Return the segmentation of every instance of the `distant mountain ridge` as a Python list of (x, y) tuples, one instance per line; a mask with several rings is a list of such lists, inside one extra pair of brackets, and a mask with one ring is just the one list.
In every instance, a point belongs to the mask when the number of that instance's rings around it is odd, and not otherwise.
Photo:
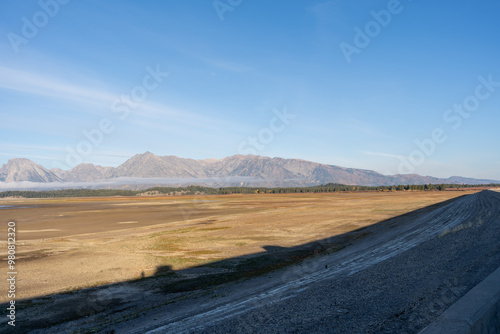
[(0, 169), (0, 181), (9, 182), (31, 181), (32, 182), (60, 182), (63, 180), (52, 171), (48, 170), (42, 166), (28, 159), (20, 158), (8, 160), (8, 163), (3, 165)]
[(266, 186), (270, 187), (283, 186), (306, 186), (333, 183), (353, 185), (380, 186), (379, 185), (460, 183), (464, 184), (483, 184), (499, 182), (494, 180), (484, 180), (454, 176), (446, 179), (412, 174), (384, 175), (371, 170), (356, 169), (318, 163), (297, 159), (274, 158), (251, 155), (236, 155), (220, 159), (212, 159), (198, 160), (181, 158), (174, 156), (158, 156), (150, 152), (137, 154), (116, 168), (96, 166), (92, 164), (81, 164), (67, 171), (55, 168), (50, 170), (28, 159), (19, 158), (10, 160), (0, 168), (0, 181), (7, 183), (28, 181), (27, 182), (47, 183), (84, 182), (91, 183), (122, 178), (149, 179), (172, 179), (187, 180), (187, 183), (196, 184), (202, 183), (213, 186)]

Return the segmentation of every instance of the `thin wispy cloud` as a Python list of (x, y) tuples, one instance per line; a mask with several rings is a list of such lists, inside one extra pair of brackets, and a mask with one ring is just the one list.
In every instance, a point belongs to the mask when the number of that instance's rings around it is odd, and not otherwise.
[[(166, 123), (171, 122), (180, 123), (191, 127), (198, 128), (213, 129), (217, 128), (216, 124), (222, 121), (212, 117), (208, 117), (202, 114), (189, 111), (176, 109), (162, 104), (151, 102), (145, 102), (147, 103), (142, 103), (130, 113), (133, 115), (137, 115), (146, 118), (153, 119), (149, 122), (145, 122), (141, 125), (151, 124), (152, 125), (154, 120), (162, 120)], [(151, 127), (156, 129), (156, 125)], [(175, 126), (174, 123), (170, 126)]]
[[(95, 105), (106, 108), (106, 116), (110, 115), (113, 103), (123, 95), (130, 94), (131, 87), (122, 94), (114, 94), (109, 92), (91, 89), (92, 88), (76, 85), (60, 79), (36, 73), (3, 67), (0, 67), (0, 89), (5, 89), (12, 90), (30, 95), (62, 101), (68, 101), (74, 103), (78, 108), (73, 109), (78, 111), (87, 110), (81, 108), (82, 104), (88, 104)], [(142, 118), (148, 118), (157, 119), (162, 118), (171, 123), (180, 123), (193, 128), (209, 128), (214, 129), (218, 127), (222, 121), (217, 119), (193, 112), (184, 110), (179, 110), (163, 104), (151, 101), (143, 101), (133, 108), (129, 108), (129, 116), (136, 115)], [(151, 128), (156, 128), (152, 122), (143, 122), (142, 127), (151, 124)], [(230, 126), (235, 124), (226, 124)]]
[(0, 150), (31, 150), (33, 149), (47, 151), (64, 151), (64, 149), (54, 146), (47, 146), (31, 145), (11, 144), (0, 144)]
[(13, 69), (12, 68), (0, 67), (0, 88), (17, 91), (22, 93), (60, 100), (67, 100), (80, 103), (92, 103), (102, 105), (109, 105), (116, 97), (115, 95), (72, 84), (69, 82), (55, 78), (46, 76), (40, 74)]

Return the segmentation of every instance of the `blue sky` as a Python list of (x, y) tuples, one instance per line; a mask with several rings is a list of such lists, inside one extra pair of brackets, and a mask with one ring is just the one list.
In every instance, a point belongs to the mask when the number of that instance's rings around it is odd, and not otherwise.
[[(18, 1), (2, 1), (0, 17), (0, 165), (15, 157), (27, 157), (47, 167), (71, 168), (80, 161), (116, 167), (135, 154), (150, 151), (156, 154), (200, 159), (252, 153), (274, 157), (297, 158), (348, 167), (371, 169), (387, 174), (411, 172), (442, 177), (457, 175), (500, 180), (500, 66), (500, 3), (496, 1), (433, 1), (429, 0), (373, 1), (266, 1), (262, 0), (178, 1)], [(467, 104), (460, 113), (454, 106)]]

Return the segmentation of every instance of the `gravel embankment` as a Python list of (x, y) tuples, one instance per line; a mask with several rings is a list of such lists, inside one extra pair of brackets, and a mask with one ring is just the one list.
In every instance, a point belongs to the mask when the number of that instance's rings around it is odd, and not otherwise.
[[(408, 225), (404, 234), (391, 239), (376, 237), (377, 245), (363, 250), (346, 261), (331, 256), (322, 260), (329, 267), (301, 277), (307, 284), (302, 285), (285, 284), (293, 290), (289, 292), (284, 288), (278, 292), (237, 301), (224, 307), (186, 318), (159, 328), (152, 332), (255, 333), (415, 333), (422, 329), (452, 304), (497, 268), (500, 264), (500, 194), (488, 190), (459, 199), (420, 218)], [(410, 244), (411, 248), (405, 249)]]

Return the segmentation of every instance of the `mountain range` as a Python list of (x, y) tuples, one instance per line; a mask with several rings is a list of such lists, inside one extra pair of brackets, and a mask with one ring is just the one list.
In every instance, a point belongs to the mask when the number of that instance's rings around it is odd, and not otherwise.
[(67, 171), (56, 168), (48, 169), (28, 159), (18, 158), (10, 160), (0, 168), (0, 180), (6, 184), (20, 182), (28, 182), (49, 184), (58, 184), (61, 188), (66, 183), (74, 185), (76, 183), (97, 184), (108, 181), (108, 187), (115, 180), (122, 180), (121, 185), (129, 182), (135, 184), (136, 188), (142, 184), (160, 184), (176, 185), (199, 184), (214, 186), (266, 186), (270, 187), (285, 186), (306, 186), (333, 183), (374, 186), (382, 185), (417, 184), (480, 184), (495, 183), (499, 181), (477, 179), (454, 176), (449, 178), (440, 178), (410, 174), (384, 175), (371, 170), (356, 169), (318, 163), (297, 159), (274, 158), (251, 155), (236, 155), (220, 159), (212, 159), (198, 160), (181, 158), (174, 156), (158, 156), (150, 152), (137, 154), (118, 167), (103, 167), (90, 164), (81, 164)]

